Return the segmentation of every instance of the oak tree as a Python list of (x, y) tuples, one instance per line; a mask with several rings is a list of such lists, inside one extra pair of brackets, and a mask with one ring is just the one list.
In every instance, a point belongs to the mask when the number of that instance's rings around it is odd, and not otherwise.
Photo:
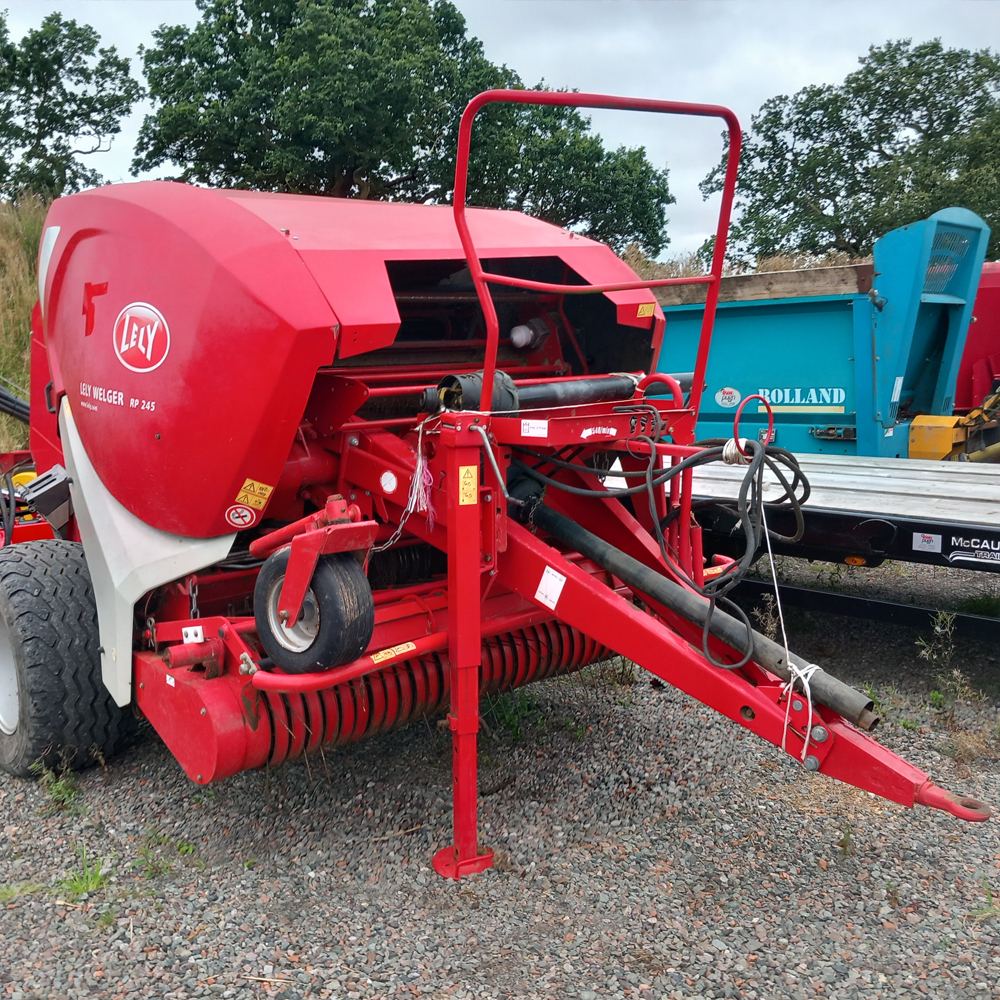
[(13, 199), (26, 189), (50, 198), (101, 182), (101, 175), (79, 159), (108, 149), (111, 138), (119, 133), (121, 122), (141, 95), (141, 86), (130, 76), (128, 60), (118, 55), (114, 47), (99, 48), (100, 38), (95, 29), (54, 13), (47, 15), (37, 29), (29, 31), (19, 43), (11, 42), (5, 14), (0, 13), (0, 193)]
[[(163, 26), (154, 33), (155, 44), (142, 54), (154, 111), (143, 123), (134, 163), (135, 172), (174, 163), (180, 179), (214, 185), (326, 195), (447, 202), (452, 194), (459, 118), (469, 99), (484, 88), (524, 86), (515, 71), (489, 62), (456, 7), (446, 0), (197, 0), (202, 16), (195, 27)], [(642, 148), (606, 149), (586, 118), (574, 109), (492, 106), (480, 113), (474, 130), (469, 192), (470, 204), (519, 209), (622, 247), (634, 241), (655, 256), (667, 244), (665, 207), (672, 202), (666, 171), (653, 168)]]
[[(873, 241), (886, 232), (949, 205), (962, 205), (1000, 224), (1000, 146), (997, 142), (1000, 60), (989, 50), (946, 49), (938, 39), (915, 45), (908, 39), (873, 46), (841, 84), (808, 86), (791, 96), (781, 95), (768, 100), (752, 118), (742, 149), (737, 201), (738, 215), (733, 231), (733, 257), (747, 261), (782, 254), (870, 253)], [(722, 168), (716, 168), (701, 186), (706, 195), (721, 189)], [(994, 225), (993, 248), (999, 244), (1000, 225)]]

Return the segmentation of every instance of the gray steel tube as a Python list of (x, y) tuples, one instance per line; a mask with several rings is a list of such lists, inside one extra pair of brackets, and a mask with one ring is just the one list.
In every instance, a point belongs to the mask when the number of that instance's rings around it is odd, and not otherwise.
[[(540, 502), (531, 510), (531, 522), (574, 550), (579, 552), (619, 578), (631, 588), (667, 607), (698, 626), (704, 627), (709, 605), (706, 599), (682, 587)], [(872, 712), (873, 704), (870, 699), (819, 668), (811, 675), (810, 688), (814, 701), (830, 708), (860, 728), (871, 732), (879, 720)], [(753, 630), (753, 660), (786, 682), (793, 677), (782, 646)], [(746, 648), (747, 630), (743, 623), (716, 608), (708, 631), (726, 645), (738, 651)], [(812, 665), (791, 653), (791, 662), (800, 669)]]

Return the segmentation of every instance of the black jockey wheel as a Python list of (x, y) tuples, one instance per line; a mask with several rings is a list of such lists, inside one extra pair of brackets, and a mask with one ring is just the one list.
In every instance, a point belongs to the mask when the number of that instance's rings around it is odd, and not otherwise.
[(259, 638), (268, 656), (278, 667), (292, 674), (326, 670), (361, 657), (371, 640), (374, 628), (374, 604), (372, 592), (362, 567), (351, 553), (339, 553), (320, 558), (296, 621), (286, 624), (279, 619), (279, 602), (291, 549), (287, 547), (272, 554), (265, 562), (258, 576), (254, 593), (254, 614)]

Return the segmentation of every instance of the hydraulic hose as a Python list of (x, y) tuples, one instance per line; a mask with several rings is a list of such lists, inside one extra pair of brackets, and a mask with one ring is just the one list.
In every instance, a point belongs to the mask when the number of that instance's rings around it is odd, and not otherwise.
[(24, 423), (29, 423), (29, 406), (28, 402), (16, 396), (3, 387), (0, 387), (0, 411), (7, 414)]
[(629, 376), (609, 376), (553, 382), (518, 387), (519, 409), (524, 409), (600, 402), (630, 400), (635, 395), (636, 379)]
[[(542, 503), (538, 503), (531, 509), (530, 521), (573, 550), (577, 551), (620, 579), (632, 589), (649, 597), (703, 629), (710, 606), (708, 600), (678, 585)], [(809, 682), (814, 701), (832, 709), (860, 728), (871, 732), (879, 720), (872, 712), (873, 704), (869, 698), (817, 667)], [(783, 647), (750, 628), (753, 660), (786, 682), (793, 678)], [(746, 647), (748, 636), (748, 625), (715, 608), (709, 624), (709, 632), (735, 651)], [(791, 653), (791, 662), (801, 670), (812, 665)]]
[[(637, 378), (627, 375), (612, 375), (569, 380), (558, 380), (526, 386), (516, 386), (508, 374), (497, 370), (494, 381), (493, 412), (498, 414), (528, 409), (602, 402), (631, 400), (635, 394)], [(420, 398), (420, 412), (435, 413), (443, 406), (453, 410), (476, 410), (480, 404), (482, 385), (482, 372), (459, 375), (450, 375), (443, 378), (436, 388), (426, 388)]]

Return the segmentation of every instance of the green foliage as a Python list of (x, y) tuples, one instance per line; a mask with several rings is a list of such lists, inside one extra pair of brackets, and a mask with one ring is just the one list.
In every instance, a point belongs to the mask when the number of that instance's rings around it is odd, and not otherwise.
[(532, 694), (520, 688), (497, 696), (485, 695), (482, 715), (492, 729), (506, 730), (513, 742), (520, 742), (529, 726), (537, 725), (543, 722), (544, 718), (539, 704)]
[(993, 593), (984, 593), (960, 599), (956, 604), (957, 610), (963, 613), (979, 615), (989, 617), (1000, 617), (1000, 595)]
[(920, 648), (919, 657), (935, 665), (947, 668), (950, 664), (955, 652), (954, 641), (954, 632), (956, 621), (956, 614), (940, 611), (933, 616), (933, 635), (928, 639), (921, 637), (917, 639), (916, 643)]
[[(854, 255), (870, 254), (874, 241), (885, 232), (955, 203), (979, 212), (994, 229), (991, 251), (1000, 247), (1000, 60), (989, 50), (946, 49), (938, 39), (914, 45), (907, 39), (872, 47), (841, 85), (807, 86), (792, 96), (780, 95), (768, 100), (751, 119), (751, 131), (744, 136), (738, 195), (740, 217), (733, 230), (733, 257), (745, 260), (792, 252), (820, 255), (833, 251)], [(702, 182), (705, 195), (721, 189), (723, 170), (720, 165)]]
[(775, 597), (767, 592), (762, 597), (762, 606), (753, 607), (751, 614), (756, 621), (760, 632), (767, 638), (773, 641), (777, 639), (780, 626), (780, 622)]
[(33, 883), (24, 882), (20, 883), (11, 883), (4, 886), (0, 886), (0, 903), (8, 903), (15, 899), (23, 896), (32, 894), (41, 890), (43, 886)]
[(631, 688), (636, 682), (636, 668), (633, 662), (622, 656), (614, 656), (595, 665), (590, 670), (602, 686), (613, 688)]
[(879, 692), (871, 682), (862, 683), (862, 689), (865, 694), (872, 703), (875, 711), (882, 712), (884, 707)]
[(155, 878), (170, 871), (173, 867), (169, 862), (159, 857), (154, 853), (153, 846), (149, 843), (143, 843), (139, 848), (139, 858), (132, 863), (133, 867), (141, 870), (147, 879)]
[(853, 856), (856, 852), (856, 846), (852, 838), (853, 830), (851, 823), (845, 823), (843, 833), (841, 837), (836, 843), (840, 850), (841, 856)]
[(155, 849), (170, 844), (169, 837), (150, 828), (138, 850), (139, 857), (132, 862), (132, 868), (141, 870), (147, 879), (153, 879), (172, 870), (172, 864), (157, 853)]
[(94, 863), (89, 861), (85, 846), (80, 846), (78, 850), (80, 861), (80, 869), (58, 883), (59, 888), (72, 899), (85, 893), (91, 893), (103, 887), (107, 881), (107, 876), (104, 872), (100, 861)]
[(41, 758), (30, 765), (30, 771), (38, 780), (40, 785), (49, 797), (52, 811), (74, 811), (79, 792), (72, 766), (74, 752), (72, 748), (64, 747), (60, 753), (59, 763), (56, 768), (49, 768)]
[(52, 197), (102, 182), (99, 174), (76, 158), (107, 149), (110, 139), (120, 131), (120, 122), (140, 97), (143, 89), (129, 76), (129, 61), (119, 56), (113, 47), (99, 49), (100, 37), (94, 29), (54, 12), (45, 17), (39, 28), (29, 31), (18, 44), (10, 41), (5, 13), (0, 15), (0, 192), (13, 199), (26, 190)]
[[(493, 87), (524, 87), (516, 72), (486, 60), (480, 41), (467, 35), (464, 17), (448, 0), (197, 0), (202, 20), (193, 28), (166, 25), (154, 32), (155, 45), (142, 53), (154, 111), (143, 123), (133, 168), (136, 172), (170, 162), (180, 167), (180, 179), (211, 185), (314, 194), (445, 203), (452, 195), (459, 120), (466, 103), (479, 91)], [(655, 257), (665, 247), (665, 206), (671, 202), (666, 172), (653, 169), (642, 148), (607, 150), (589, 128), (589, 120), (573, 109), (497, 106), (483, 109), (473, 133), (468, 198), (471, 204), (518, 209), (606, 241), (618, 250), (635, 241)]]
[[(48, 205), (41, 197), (24, 194), (15, 202), (0, 202), (0, 379), (6, 388), (27, 399), (30, 346), (30, 315), (37, 297), (36, 261), (42, 228)], [(0, 452), (27, 447), (27, 426), (8, 416), (0, 413)]]
[(983, 877), (982, 882), (987, 898), (987, 905), (972, 911), (969, 914), (969, 918), (978, 922), (990, 920), (1000, 920), (1000, 898), (994, 896), (993, 892), (986, 879)]

